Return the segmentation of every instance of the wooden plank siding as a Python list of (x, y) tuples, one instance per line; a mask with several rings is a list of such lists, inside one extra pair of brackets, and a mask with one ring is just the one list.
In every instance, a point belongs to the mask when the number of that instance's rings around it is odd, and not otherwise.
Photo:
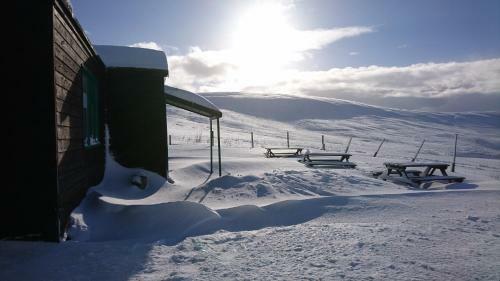
[(80, 127), (71, 127), (60, 125), (57, 126), (57, 131), (58, 139), (62, 140), (77, 139), (83, 139), (83, 129)]
[(109, 101), (107, 105), (107, 118), (110, 135), (110, 147), (115, 161), (126, 167), (140, 167), (166, 177), (167, 159), (166, 161), (167, 150), (166, 113), (164, 89), (164, 72), (158, 71), (138, 69), (112, 68), (107, 70), (106, 79), (108, 85), (106, 94)]
[(0, 192), (0, 239), (10, 239), (59, 241), (66, 229), (70, 213), (81, 201), (90, 186), (96, 185), (101, 181), (104, 174), (105, 153), (103, 144), (84, 148), (83, 90), (82, 75), (83, 68), (94, 75), (98, 82), (99, 130), (100, 143), (104, 144), (105, 103), (106, 99), (105, 68), (84, 31), (69, 9), (67, 0), (50, 0), (46, 1), (10, 1), (6, 9), (11, 23), (4, 36), (17, 43), (6, 46), (6, 55), (1, 64), (7, 69), (6, 80), (13, 89), (8, 91), (6, 108), (9, 119), (6, 130), (6, 168), (7, 182)]
[(54, 94), (53, 49), (52, 45), (53, 37), (53, 1), (9, 1), (4, 11), (9, 17), (9, 22), (4, 37), (17, 43), (10, 46), (6, 43), (1, 65), (9, 71), (4, 71), (3, 76), (9, 87), (5, 94), (7, 103), (2, 106), (8, 117), (3, 138), (7, 143), (2, 154), (7, 171), (3, 171), (7, 180), (0, 192), (0, 239), (38, 239), (57, 241), (59, 237), (57, 205), (57, 160)]
[(104, 66), (96, 54), (78, 23), (59, 1), (55, 1), (53, 13), (53, 45), (55, 106), (57, 141), (57, 166), (59, 214), (61, 223), (61, 232), (66, 227), (70, 213), (79, 203), (90, 186), (95, 185), (102, 179), (104, 171), (104, 145), (99, 145), (91, 148), (84, 148), (83, 96), (82, 69), (85, 68), (95, 76), (99, 84), (100, 113), (102, 126), (100, 143), (104, 144), (104, 99)]

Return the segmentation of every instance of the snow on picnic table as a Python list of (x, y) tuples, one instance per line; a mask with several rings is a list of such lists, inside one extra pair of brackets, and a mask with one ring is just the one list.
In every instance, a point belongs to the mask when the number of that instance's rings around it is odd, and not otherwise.
[[(121, 167), (108, 156), (107, 175), (101, 185), (90, 190), (86, 198), (74, 213), (71, 240), (58, 244), (35, 242), (0, 241), (0, 280), (327, 280), (500, 280), (500, 161), (499, 128), (487, 122), (494, 114), (462, 114), (452, 115), (419, 114), (338, 102), (314, 107), (316, 112), (303, 111), (304, 116), (284, 113), (275, 118), (250, 107), (259, 100), (255, 95), (248, 98), (214, 93), (212, 101), (225, 112), (221, 120), (223, 148), (223, 176), (209, 175), (208, 133), (200, 139), (196, 134), (207, 129), (207, 119), (169, 108), (169, 130), (174, 136), (174, 144), (170, 146), (170, 175), (176, 182), (171, 184), (149, 172)], [(448, 163), (450, 155), (446, 148), (454, 130), (464, 135), (460, 140), (457, 174), (468, 177), (464, 183), (434, 183), (427, 192), (372, 178), (371, 171), (384, 168), (383, 163), (396, 160), (404, 162), (412, 158), (419, 142), (415, 135), (428, 139), (418, 161)], [(308, 168), (291, 158), (265, 159), (263, 145), (284, 146), (283, 134), (286, 130), (290, 130), (292, 145), (317, 150), (320, 146), (320, 134), (326, 134), (328, 152), (342, 151), (350, 134), (355, 136), (351, 145), (352, 161), (359, 165), (356, 169), (332, 169)], [(306, 109), (319, 102), (298, 98), (262, 100), (261, 105), (281, 102)], [(151, 180), (145, 191), (130, 186), (127, 179), (135, 173), (145, 173)], [(381, 138), (381, 131), (393, 137), (376, 158), (371, 157)], [(327, 120), (307, 119), (323, 112), (346, 107), (350, 109), (337, 112)], [(256, 148), (250, 150), (249, 131), (255, 132)], [(256, 112), (252, 115), (244, 114), (245, 110)], [(320, 131), (326, 128), (336, 129), (330, 132)]]

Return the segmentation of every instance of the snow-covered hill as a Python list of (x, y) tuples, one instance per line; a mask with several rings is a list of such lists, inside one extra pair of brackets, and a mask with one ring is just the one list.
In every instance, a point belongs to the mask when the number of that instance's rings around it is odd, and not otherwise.
[[(372, 153), (383, 138), (401, 148), (397, 149), (397, 156), (410, 157), (399, 153), (401, 149), (411, 152), (415, 151), (421, 141), (426, 139), (423, 153), (445, 156), (451, 156), (455, 134), (459, 134), (459, 156), (500, 159), (500, 112), (481, 112), (435, 113), (401, 110), (378, 107), (347, 101), (333, 99), (300, 97), (294, 96), (233, 93), (207, 93), (203, 94), (223, 110), (222, 127), (222, 136), (226, 145), (249, 147), (250, 132), (254, 132), (254, 139), (260, 146), (279, 145), (286, 145), (283, 139), (286, 135), (286, 131), (290, 131), (291, 144), (317, 148), (321, 148), (321, 135), (325, 135), (327, 150), (339, 150), (346, 142), (347, 137), (355, 137), (354, 142), (361, 142), (364, 149), (358, 153)], [(168, 106), (170, 126), (169, 131), (179, 143), (189, 143), (197, 136), (202, 136), (205, 142), (209, 136), (206, 129), (207, 119)], [(385, 152), (391, 153), (390, 149)]]
[(500, 128), (500, 112), (486, 112), (476, 113), (472, 112), (450, 113), (421, 112), (386, 108), (349, 101), (330, 98), (309, 97), (288, 95), (268, 94), (234, 93), (204, 93), (203, 95), (208, 98), (220, 108), (244, 114), (261, 118), (287, 122), (299, 121), (305, 119), (328, 120), (343, 120), (358, 117), (369, 116), (381, 118), (393, 118), (425, 122), (432, 122), (454, 126), (464, 127), (472, 125), (491, 126), (496, 128)]
[[(185, 111), (168, 107), (169, 132), (172, 136), (174, 145), (169, 148), (173, 157), (171, 174), (180, 190), (197, 187), (187, 200), (201, 201), (213, 207), (232, 206), (244, 203), (260, 205), (285, 199), (290, 195), (304, 194), (308, 195), (385, 193), (400, 192), (401, 187), (374, 180), (370, 175), (372, 171), (381, 170), (385, 161), (408, 161), (413, 158), (421, 142), (426, 141), (417, 160), (450, 163), (453, 157), (455, 134), (459, 136), (457, 155), (457, 172), (468, 178), (470, 182), (483, 182), (484, 188), (500, 180), (500, 113), (493, 112), (471, 113), (430, 113), (391, 109), (340, 100), (311, 98), (281, 95), (268, 95), (233, 93), (209, 93), (204, 95), (223, 110), (224, 115), (221, 120), (223, 151), (223, 167), (226, 179), (204, 179), (208, 166), (208, 120)], [(358, 166), (356, 170), (327, 171), (320, 169), (313, 170), (302, 167), (289, 159), (266, 159), (262, 157), (263, 147), (276, 146), (286, 146), (286, 131), (290, 134), (290, 145), (315, 150), (321, 149), (321, 136), (325, 135), (326, 151), (343, 152), (349, 139), (353, 137), (349, 150)], [(372, 157), (382, 139), (387, 139), (377, 157)], [(253, 132), (255, 149), (251, 149), (250, 132)], [(267, 192), (268, 196), (258, 196), (259, 190)], [(168, 195), (179, 199), (181, 194)], [(205, 195), (205, 190), (216, 190), (209, 193)], [(193, 162), (193, 157), (200, 160)]]

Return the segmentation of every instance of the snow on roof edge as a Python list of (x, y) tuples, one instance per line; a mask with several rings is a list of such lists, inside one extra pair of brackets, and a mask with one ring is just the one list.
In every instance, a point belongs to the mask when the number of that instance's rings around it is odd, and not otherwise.
[(207, 109), (221, 114), (222, 116), (222, 113), (219, 108), (206, 98), (198, 94), (185, 90), (165, 85), (164, 86), (164, 93), (167, 95), (173, 96), (174, 97), (197, 105)]
[(94, 45), (95, 50), (107, 68), (136, 68), (143, 69), (162, 70), (168, 72), (168, 64), (166, 55), (163, 51), (134, 47), (106, 45)]

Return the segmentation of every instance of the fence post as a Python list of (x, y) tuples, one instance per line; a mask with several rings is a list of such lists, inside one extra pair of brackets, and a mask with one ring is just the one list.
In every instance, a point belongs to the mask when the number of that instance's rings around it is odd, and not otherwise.
[(458, 133), (457, 135), (456, 133), (455, 138), (454, 153), (452, 166), (451, 169), (452, 172), (455, 172), (456, 160), (457, 147)]
[(378, 148), (374, 154), (373, 157), (375, 157), (379, 154), (378, 153), (382, 146), (385, 141), (385, 137), (381, 142), (379, 146), (378, 147)]
[(172, 145), (171, 136), (170, 134), (169, 137), (169, 145)]
[(415, 162), (415, 161), (417, 158), (425, 142), (425, 139), (424, 139), (421, 144), (414, 157), (411, 161), (411, 162)]
[(287, 131), (287, 147), (289, 148), (290, 147), (289, 140), (289, 131)]
[(327, 150), (325, 148), (324, 135), (320, 136), (322, 137), (322, 150)]
[(254, 143), (253, 132), (251, 132), (251, 148), (254, 148)]

